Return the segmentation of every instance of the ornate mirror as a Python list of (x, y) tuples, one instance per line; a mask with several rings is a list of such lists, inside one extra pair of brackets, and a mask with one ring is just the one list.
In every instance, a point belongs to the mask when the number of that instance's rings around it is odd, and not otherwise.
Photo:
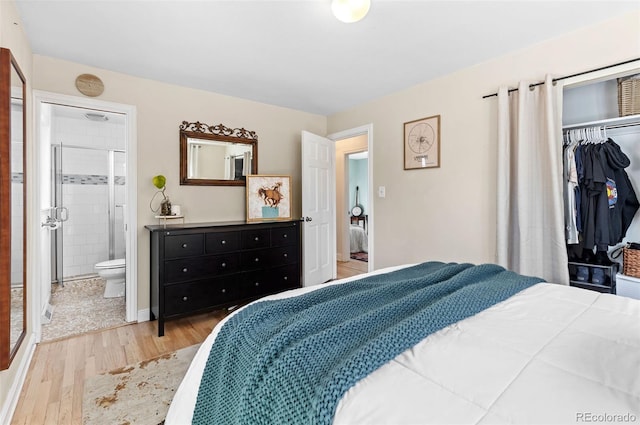
[(9, 49), (1, 48), (0, 53), (0, 370), (8, 368), (26, 334), (26, 204), (26, 171), (25, 124), (26, 120), (25, 95), (25, 79)]
[(221, 124), (213, 126), (209, 126), (200, 122), (190, 123), (184, 120), (180, 127), (180, 185), (210, 185), (245, 186), (246, 175), (256, 174), (258, 169), (257, 150), (257, 136), (255, 132), (244, 129), (231, 129)]

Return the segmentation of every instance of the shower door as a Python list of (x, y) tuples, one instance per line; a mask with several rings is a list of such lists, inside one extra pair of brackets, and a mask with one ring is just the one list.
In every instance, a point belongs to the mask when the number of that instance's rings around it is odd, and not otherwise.
[(124, 230), (123, 226), (124, 194), (124, 152), (111, 150), (64, 145), (60, 144), (52, 146), (52, 199), (55, 205), (52, 214), (58, 224), (58, 228), (52, 233), (52, 283), (64, 284), (65, 279), (84, 277), (95, 274), (95, 263), (117, 258), (124, 258)]

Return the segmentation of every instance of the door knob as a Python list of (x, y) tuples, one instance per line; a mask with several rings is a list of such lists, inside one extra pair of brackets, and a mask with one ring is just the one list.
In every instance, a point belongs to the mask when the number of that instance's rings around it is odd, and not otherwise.
[(312, 221), (312, 218), (310, 217), (305, 217), (305, 221), (308, 222)]

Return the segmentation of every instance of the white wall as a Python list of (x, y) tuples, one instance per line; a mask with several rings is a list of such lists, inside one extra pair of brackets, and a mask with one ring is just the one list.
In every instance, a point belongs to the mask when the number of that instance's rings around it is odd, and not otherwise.
[[(497, 103), (495, 97), (483, 99), (483, 95), (495, 93), (500, 85), (515, 86), (519, 80), (541, 81), (546, 73), (563, 76), (640, 57), (640, 10), (527, 48), (375, 100), (329, 117), (328, 128), (330, 134), (372, 122), (375, 136), (373, 161), (374, 187), (386, 186), (386, 197), (375, 199), (375, 264), (377, 268), (403, 263), (430, 260), (481, 262), (494, 262), (496, 247), (496, 153)], [(441, 114), (441, 168), (403, 171), (403, 123), (410, 120)]]

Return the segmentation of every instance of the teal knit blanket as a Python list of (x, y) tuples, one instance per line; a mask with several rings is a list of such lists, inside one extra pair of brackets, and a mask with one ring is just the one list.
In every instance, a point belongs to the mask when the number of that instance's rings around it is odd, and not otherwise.
[(446, 264), (438, 262), (429, 262), (396, 271), (368, 277), (348, 283), (328, 286), (300, 296), (285, 299), (257, 302), (241, 310), (223, 325), (212, 347), (201, 382), (193, 418), (193, 424), (330, 424), (339, 401), (347, 390), (363, 378), (432, 333), (481, 311), (542, 280), (510, 272), (497, 265)]

